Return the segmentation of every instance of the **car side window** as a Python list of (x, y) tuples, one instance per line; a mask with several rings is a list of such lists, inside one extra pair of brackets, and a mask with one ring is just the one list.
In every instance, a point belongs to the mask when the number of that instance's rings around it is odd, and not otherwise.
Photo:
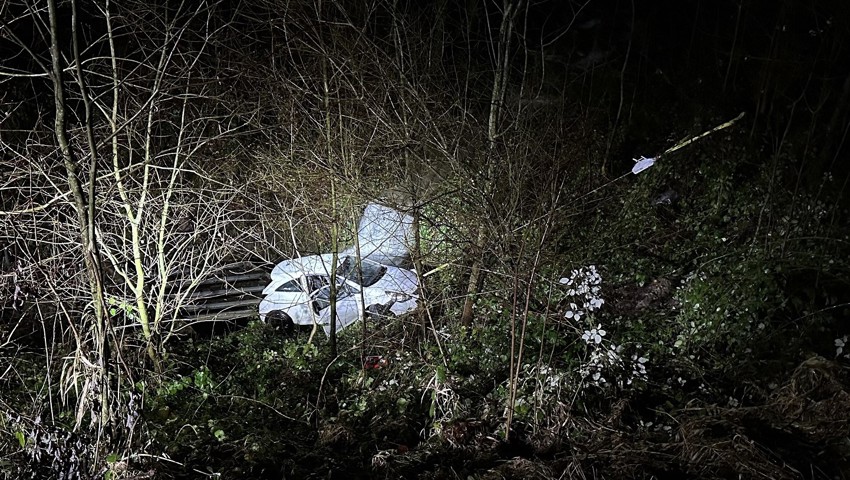
[[(320, 311), (330, 306), (330, 286), (326, 285), (315, 292), (312, 296), (314, 301), (318, 306)], [(350, 285), (344, 283), (337, 286), (336, 299), (337, 302), (358, 292), (358, 290)]]
[(321, 275), (311, 275), (306, 278), (308, 291), (311, 292), (318, 290), (324, 287), (329, 285), (329, 281), (328, 277)]
[(330, 299), (330, 288), (331, 287), (327, 286), (316, 291), (313, 297), (314, 302), (318, 305), (318, 310), (322, 310), (328, 307), (330, 304), (329, 297)]

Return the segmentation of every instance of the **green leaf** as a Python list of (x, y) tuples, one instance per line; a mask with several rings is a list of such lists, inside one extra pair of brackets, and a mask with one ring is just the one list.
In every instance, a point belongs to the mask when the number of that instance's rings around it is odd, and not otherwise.
[(406, 398), (401, 397), (397, 399), (396, 405), (399, 413), (404, 413), (406, 410), (409, 402)]
[(19, 430), (15, 432), (15, 435), (22, 449), (26, 446), (26, 438), (23, 432)]
[(111, 464), (116, 462), (119, 460), (119, 456), (115, 453), (109, 454), (106, 458), (107, 463)]

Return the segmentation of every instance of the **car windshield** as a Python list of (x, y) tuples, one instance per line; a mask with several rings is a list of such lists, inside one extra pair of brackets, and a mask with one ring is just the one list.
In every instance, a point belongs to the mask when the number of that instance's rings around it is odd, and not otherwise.
[(361, 270), (358, 273), (356, 257), (346, 256), (340, 265), (337, 271), (337, 275), (354, 282), (364, 287), (368, 287), (374, 284), (383, 277), (387, 270), (387, 266), (369, 261), (360, 261)]

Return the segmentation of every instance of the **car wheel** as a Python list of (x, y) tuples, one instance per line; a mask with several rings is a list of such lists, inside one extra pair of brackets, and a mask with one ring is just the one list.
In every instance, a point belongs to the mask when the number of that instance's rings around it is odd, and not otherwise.
[(280, 331), (286, 335), (293, 335), (295, 332), (295, 325), (292, 319), (284, 312), (279, 310), (275, 310), (266, 315), (266, 323), (274, 329)]

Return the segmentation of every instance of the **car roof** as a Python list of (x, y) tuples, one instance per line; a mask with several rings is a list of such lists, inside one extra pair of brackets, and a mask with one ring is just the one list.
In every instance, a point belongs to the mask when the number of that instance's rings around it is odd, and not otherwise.
[[(333, 261), (333, 254), (324, 254), (320, 255), (311, 255), (283, 261), (276, 265), (271, 273), (271, 283), (280, 285), (288, 281), (300, 278), (309, 275), (321, 275), (330, 277), (332, 272), (337, 273), (335, 269), (331, 268)], [(414, 291), (418, 286), (418, 279), (415, 273), (410, 270), (382, 264), (362, 257), (361, 262), (365, 264), (380, 265), (386, 269), (386, 274), (370, 287), (399, 291)], [(336, 258), (339, 266), (348, 258), (355, 258), (351, 255), (341, 254)], [(363, 288), (355, 282), (352, 283), (359, 288)]]
[(332, 262), (332, 254), (325, 254), (323, 255), (311, 255), (283, 261), (276, 265), (271, 272), (271, 277), (274, 281), (279, 278), (298, 278), (305, 275), (314, 274), (328, 275), (335, 269), (331, 268)]

